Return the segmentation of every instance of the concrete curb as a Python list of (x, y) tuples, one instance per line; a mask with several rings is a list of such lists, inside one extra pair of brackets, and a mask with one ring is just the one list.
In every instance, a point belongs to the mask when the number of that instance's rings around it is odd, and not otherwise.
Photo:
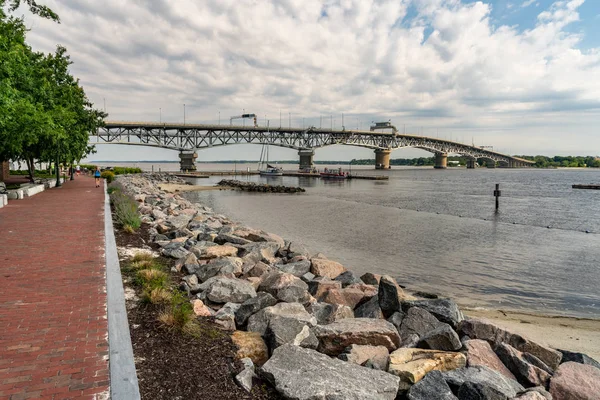
[(107, 301), (110, 380), (111, 400), (135, 400), (140, 399), (138, 381), (135, 366), (125, 303), (124, 292), (113, 227), (109, 196), (106, 192), (106, 182), (104, 179), (105, 202), (104, 206), (105, 224), (105, 246)]

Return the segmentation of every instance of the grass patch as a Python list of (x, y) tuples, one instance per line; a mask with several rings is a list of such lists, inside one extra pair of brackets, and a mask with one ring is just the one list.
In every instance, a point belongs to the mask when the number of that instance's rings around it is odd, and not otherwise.
[(114, 217), (118, 224), (123, 228), (127, 227), (127, 231), (132, 233), (140, 228), (141, 224), (141, 220), (138, 211), (138, 202), (136, 201), (130, 196), (124, 193), (120, 190), (114, 190), (110, 196), (111, 201), (114, 209)]

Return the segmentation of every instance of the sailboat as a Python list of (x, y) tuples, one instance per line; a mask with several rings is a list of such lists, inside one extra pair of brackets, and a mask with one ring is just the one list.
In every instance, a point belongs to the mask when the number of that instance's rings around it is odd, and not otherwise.
[[(260, 176), (283, 176), (283, 169), (276, 166), (270, 165), (268, 160), (269, 146), (264, 144), (261, 151), (261, 155), (258, 168)], [(266, 169), (265, 167), (266, 164)]]

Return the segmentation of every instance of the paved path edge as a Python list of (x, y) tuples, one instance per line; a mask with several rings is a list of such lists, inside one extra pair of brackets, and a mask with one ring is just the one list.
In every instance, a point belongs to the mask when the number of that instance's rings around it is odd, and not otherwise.
[(109, 346), (110, 391), (112, 400), (135, 400), (140, 399), (139, 389), (126, 310), (123, 285), (112, 219), (109, 196), (106, 190), (106, 181), (104, 181), (105, 201), (104, 205), (105, 227), (105, 248), (106, 270), (107, 303)]

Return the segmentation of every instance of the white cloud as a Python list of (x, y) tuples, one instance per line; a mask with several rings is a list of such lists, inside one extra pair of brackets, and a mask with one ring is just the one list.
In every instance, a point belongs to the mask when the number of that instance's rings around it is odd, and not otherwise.
[(524, 8), (528, 7), (537, 1), (535, 0), (526, 0), (522, 3), (521, 7)]
[[(523, 154), (539, 148), (539, 137), (553, 137), (551, 147), (556, 154), (569, 146), (584, 154), (600, 147), (600, 139), (588, 135), (600, 121), (600, 49), (583, 52), (577, 47), (582, 37), (564, 29), (579, 18), (577, 10), (584, 0), (558, 1), (538, 15), (537, 26), (524, 32), (508, 26), (494, 26), (490, 20), (491, 5), (486, 2), (464, 3), (458, 0), (218, 0), (198, 2), (190, 0), (144, 2), (117, 0), (55, 0), (47, 2), (63, 19), (60, 25), (34, 18), (27, 21), (33, 28), (28, 37), (36, 48), (50, 52), (58, 42), (66, 46), (75, 63), (72, 67), (90, 96), (100, 107), (105, 97), (111, 119), (143, 120), (158, 119), (159, 106), (164, 120), (181, 120), (185, 102), (188, 121), (216, 121), (220, 110), (222, 122), (243, 109), (279, 123), (280, 109), (286, 122), (290, 111), (295, 124), (319, 124), (319, 115), (337, 114), (337, 126), (341, 125), (341, 112), (364, 127), (376, 117), (431, 131), (462, 132), (470, 139), (472, 134)], [(411, 3), (418, 13), (412, 20), (406, 18)]]

